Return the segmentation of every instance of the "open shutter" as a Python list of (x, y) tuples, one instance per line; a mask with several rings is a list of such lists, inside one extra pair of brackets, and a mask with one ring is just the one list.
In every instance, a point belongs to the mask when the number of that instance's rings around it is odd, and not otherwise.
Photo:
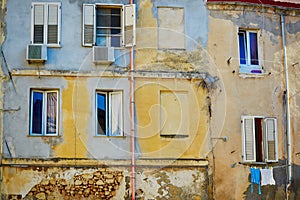
[(278, 161), (277, 136), (277, 122), (275, 118), (266, 118), (264, 119), (265, 129), (265, 155), (266, 153), (265, 161), (268, 162), (276, 162)]
[(135, 45), (136, 39), (136, 9), (135, 4), (130, 4), (128, 5), (124, 5), (123, 8), (123, 15), (122, 34), (122, 45), (126, 47), (131, 47)]
[(255, 127), (254, 123), (254, 119), (253, 117), (249, 117), (243, 116), (242, 119), (242, 133), (243, 151), (243, 162), (255, 162), (256, 160), (255, 139), (255, 131), (254, 127)]
[(122, 135), (123, 123), (122, 116), (123, 111), (122, 104), (122, 92), (111, 92), (110, 95), (110, 129), (109, 127), (110, 132), (109, 135), (112, 136), (118, 136)]
[(60, 43), (60, 26), (60, 18), (61, 8), (60, 4), (49, 4), (48, 7), (48, 39), (47, 43), (50, 44), (54, 44), (59, 45)]
[(33, 27), (32, 42), (35, 44), (43, 44), (44, 42), (44, 28), (45, 30), (44, 23), (45, 25), (44, 14), (45, 10), (44, 9), (44, 5), (40, 4), (34, 4), (32, 5), (33, 21)]
[(94, 17), (95, 13), (95, 5), (93, 4), (83, 4), (83, 46), (93, 46), (95, 39), (94, 40), (95, 25), (95, 21)]

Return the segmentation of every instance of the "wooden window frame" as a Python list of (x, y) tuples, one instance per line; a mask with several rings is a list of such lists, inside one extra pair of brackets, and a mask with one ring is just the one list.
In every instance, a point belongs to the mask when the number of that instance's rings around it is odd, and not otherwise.
[[(256, 74), (260, 74), (263, 73), (263, 70), (261, 66), (259, 42), (259, 39), (258, 34), (259, 36), (259, 31), (257, 30), (239, 29), (238, 32), (238, 45), (239, 57), (240, 73)], [(255, 33), (257, 38), (257, 54), (258, 61), (257, 59), (258, 64), (251, 64), (251, 55), (250, 42), (251, 44), (250, 37), (250, 33)], [(241, 44), (240, 43), (239, 34), (242, 33), (243, 33), (245, 37), (243, 43), (244, 41), (245, 60), (246, 63), (242, 65), (240, 60), (241, 58), (240, 46)]]
[[(123, 123), (124, 125), (123, 119), (124, 121), (123, 114), (124, 110), (123, 101), (123, 91), (119, 90), (97, 90), (96, 93), (95, 98), (96, 102), (95, 115), (96, 132), (95, 135), (98, 136), (105, 136), (110, 137), (112, 136), (121, 137), (124, 135), (123, 130)], [(98, 94), (102, 94), (105, 95), (106, 104), (105, 102), (106, 125), (105, 123), (106, 129), (105, 134), (99, 134), (98, 131)], [(114, 94), (118, 94), (121, 102), (119, 102), (120, 108), (119, 115), (121, 116), (117, 116), (121, 119), (117, 122), (121, 123), (118, 126), (120, 130), (119, 134), (112, 134), (112, 124), (113, 118), (112, 120), (113, 113), (112, 103), (112, 95), (116, 95)]]
[[(121, 4), (107, 4), (97, 3), (95, 4), (83, 4), (82, 37), (82, 46), (89, 47), (96, 46), (96, 8), (98, 7), (109, 8), (120, 8), (121, 10), (121, 14), (120, 18), (121, 22), (121, 36), (120, 47), (130, 47), (135, 46), (136, 38), (136, 5), (134, 4), (129, 4), (125, 5)], [(126, 38), (130, 36), (131, 36), (131, 40), (126, 42)], [(128, 35), (131, 33), (125, 30), (132, 29), (132, 35)], [(107, 44), (106, 47), (110, 47), (110, 44)], [(90, 38), (87, 41), (86, 38)]]
[[(242, 154), (243, 162), (248, 163), (254, 163), (261, 162), (265, 163), (270, 162), (278, 162), (278, 139), (277, 124), (277, 120), (276, 118), (257, 116), (242, 116), (241, 122), (242, 134)], [(274, 140), (274, 159), (269, 158), (268, 150), (269, 146), (268, 141), (270, 141), (269, 137), (271, 137), (270, 134), (269, 129), (268, 131), (267, 121), (272, 121), (274, 134), (272, 140), (273, 142)], [(257, 127), (255, 123), (255, 119), (261, 119), (262, 127), (261, 125), (262, 131), (262, 139), (261, 141), (257, 141), (256, 130)], [(250, 149), (253, 148), (253, 159), (248, 159), (247, 154)], [(252, 121), (252, 127), (251, 127), (247, 130), (246, 124), (246, 120)], [(258, 152), (257, 152), (257, 146), (258, 142), (261, 142), (262, 148), (262, 152)], [(257, 153), (259, 153), (262, 155), (262, 160), (258, 160), (257, 155)], [(247, 131), (250, 131), (249, 134), (246, 134)], [(248, 137), (252, 137), (253, 141)], [(248, 138), (250, 141), (247, 142)]]

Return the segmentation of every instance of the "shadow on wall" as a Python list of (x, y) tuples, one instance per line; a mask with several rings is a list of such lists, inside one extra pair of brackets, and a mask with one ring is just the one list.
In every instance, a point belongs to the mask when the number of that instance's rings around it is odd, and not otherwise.
[[(284, 166), (282, 167), (274, 166), (273, 171), (273, 176), (275, 180), (276, 184), (277, 185), (271, 185), (261, 186), (261, 194), (258, 194), (258, 186), (257, 184), (253, 184), (253, 192), (251, 192), (251, 178), (250, 169), (248, 178), (249, 182), (249, 185), (244, 193), (245, 197), (245, 200), (284, 200), (286, 197), (286, 192), (285, 192), (287, 180), (286, 173), (285, 161), (282, 160), (278, 162), (281, 164), (278, 166)], [(291, 188), (290, 189), (289, 200), (295, 200), (300, 199), (300, 166), (298, 165), (293, 165), (293, 183)]]

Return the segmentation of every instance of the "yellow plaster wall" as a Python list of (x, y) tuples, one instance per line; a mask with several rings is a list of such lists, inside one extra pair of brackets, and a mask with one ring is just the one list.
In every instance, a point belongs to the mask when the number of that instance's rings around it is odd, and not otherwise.
[[(136, 81), (135, 97), (136, 101), (137, 123), (138, 124), (137, 131), (138, 142), (142, 152), (142, 157), (147, 158), (201, 158), (200, 154), (204, 140), (206, 136), (208, 128), (208, 107), (206, 103), (206, 91), (199, 87), (200, 80), (167, 79), (138, 79)], [(189, 134), (187, 138), (166, 138), (160, 136), (160, 90), (179, 91), (184, 91), (188, 93), (189, 104), (188, 109), (189, 121), (182, 121), (182, 123), (189, 123)], [(178, 126), (178, 124), (174, 124), (174, 126)]]
[[(282, 45), (280, 34), (280, 26), (277, 29), (279, 35), (274, 34), (266, 27), (271, 26), (275, 29), (274, 25), (280, 25), (280, 17), (276, 15), (266, 13), (264, 16), (265, 22), (271, 21), (275, 24), (265, 24), (265, 29), (260, 27), (259, 38), (260, 60), (266, 74), (259, 78), (250, 77), (246, 78), (240, 76), (239, 71), (238, 30), (239, 26), (235, 22), (237, 17), (247, 15), (241, 11), (223, 11), (222, 14), (211, 15), (209, 19), (208, 48), (208, 52), (213, 58), (220, 75), (225, 88), (223, 92), (225, 93), (225, 119), (220, 135), (228, 137), (228, 141), (214, 140), (213, 157), (210, 153), (211, 162), (214, 173), (215, 199), (243, 199), (249, 186), (248, 176), (249, 174), (249, 165), (238, 164), (242, 161), (242, 156), (241, 115), (248, 115), (272, 117), (277, 117), (279, 160), (284, 159), (284, 137), (282, 119), (282, 96), (284, 88), (283, 82)], [(244, 23), (244, 28), (259, 28), (258, 22), (261, 23), (261, 21), (251, 17), (247, 19), (251, 24)], [(213, 109), (213, 115), (218, 112)], [(221, 12), (219, 11), (210, 11), (213, 12)], [(229, 63), (228, 58), (231, 58)]]
[(88, 127), (88, 123), (90, 119), (90, 106), (89, 97), (90, 95), (87, 91), (87, 78), (71, 77), (73, 78), (65, 78), (68, 82), (68, 87), (61, 92), (62, 98), (62, 125), (63, 129), (62, 132), (63, 142), (54, 149), (56, 157), (67, 158), (86, 158), (87, 152), (86, 145), (87, 131)]
[(149, 0), (141, 0), (139, 5), (136, 32), (136, 45), (137, 43), (135, 50), (136, 50), (135, 61), (135, 66), (139, 68), (144, 68), (143, 65), (151, 63), (156, 60), (157, 54), (157, 21), (152, 12), (153, 3)]

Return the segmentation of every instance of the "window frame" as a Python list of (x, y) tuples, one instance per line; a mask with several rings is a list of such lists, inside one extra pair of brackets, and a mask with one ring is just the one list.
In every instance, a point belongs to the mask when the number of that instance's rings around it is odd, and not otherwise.
[[(262, 155), (263, 163), (279, 162), (278, 161), (278, 138), (277, 123), (277, 119), (272, 117), (256, 116), (242, 116), (241, 119), (242, 139), (242, 158), (244, 163), (259, 163), (262, 161), (257, 161), (256, 154), (257, 156), (257, 152), (256, 145), (257, 145), (255, 129), (256, 129), (255, 123), (255, 119), (261, 119), (262, 126), (262, 145), (262, 152), (260, 152)], [(249, 145), (246, 144), (246, 133), (245, 120), (252, 120), (252, 130), (251, 132), (253, 140), (251, 148), (253, 148), (253, 159), (247, 159), (246, 149)], [(269, 133), (267, 127), (267, 123), (268, 119), (273, 121), (274, 129), (274, 136), (273, 134), (274, 140), (274, 158), (276, 159), (269, 159), (268, 149), (269, 147), (268, 141)]]
[[(95, 12), (95, 46), (112, 47), (117, 48), (122, 46), (122, 39), (123, 41), (122, 35), (123, 20), (124, 21), (122, 14), (123, 16), (123, 5), (120, 5), (116, 4), (108, 6), (109, 5), (96, 4), (95, 9), (96, 9)], [(96, 45), (97, 43), (97, 38), (99, 37), (97, 33), (97, 30), (100, 29), (107, 29), (111, 30), (115, 28), (117, 28), (110, 25), (109, 27), (99, 26), (98, 28), (97, 23), (98, 13), (98, 9), (119, 9), (120, 13), (120, 17), (119, 15), (120, 21), (120, 27), (116, 27), (120, 29), (120, 33), (118, 34), (119, 42), (119, 46), (112, 46), (112, 37), (115, 37), (110, 34), (104, 34), (105, 39), (106, 43), (105, 45)], [(109, 15), (112, 16), (113, 14)]]
[[(97, 7), (116, 8), (120, 8), (121, 33), (120, 40), (120, 47), (113, 47), (114, 48), (130, 47), (135, 46), (136, 38), (136, 5), (134, 4), (126, 4), (128, 5), (120, 4), (114, 4), (96, 3), (94, 4), (84, 3), (82, 7), (83, 12), (82, 17), (82, 46), (89, 47), (96, 46), (96, 11)], [(125, 41), (127, 37), (126, 31), (125, 31), (127, 27), (129, 27), (132, 26), (132, 41), (130, 42)], [(85, 25), (89, 25), (92, 30), (85, 30)], [(91, 37), (91, 41), (87, 41), (86, 43), (86, 37)], [(112, 47), (107, 44), (107, 45), (102, 47)], [(88, 35), (91, 34), (93, 35)]]
[[(58, 136), (59, 130), (59, 107), (60, 103), (59, 98), (59, 90), (57, 89), (31, 89), (30, 92), (30, 106), (29, 125), (29, 135), (32, 136)], [(43, 95), (42, 115), (42, 119), (41, 126), (42, 128), (41, 133), (34, 133), (32, 129), (33, 129), (33, 93), (35, 92), (42, 93)], [(47, 104), (48, 106), (47, 95), (49, 93), (56, 93), (57, 97), (56, 108), (56, 131), (54, 134), (48, 133), (47, 132)]]
[[(31, 44), (43, 44), (48, 46), (46, 47), (61, 47), (61, 2), (32, 2), (31, 5)], [(34, 7), (37, 5), (42, 5), (44, 10), (43, 17), (44, 17), (43, 24), (44, 24), (43, 31), (43, 43), (35, 43), (34, 40), (34, 28), (35, 24), (34, 23), (35, 15), (35, 11)], [(48, 16), (49, 10), (49, 6), (52, 6), (50, 5), (54, 5), (58, 7), (57, 14), (57, 43), (48, 43), (48, 30), (49, 22), (48, 24), (49, 19)]]
[[(123, 137), (124, 135), (124, 108), (123, 101), (124, 103), (123, 95), (123, 91), (121, 90), (96, 90), (95, 95), (95, 136), (99, 137)], [(120, 117), (120, 125), (118, 125), (118, 126), (120, 130), (119, 134), (112, 134), (112, 108), (112, 95), (116, 95), (115, 94), (121, 95), (118, 97), (121, 98), (120, 107), (120, 113), (118, 117)], [(105, 123), (106, 128), (105, 126), (106, 131), (105, 134), (99, 134), (98, 131), (98, 94), (104, 94), (105, 96), (105, 118), (106, 116)]]
[[(262, 74), (263, 72), (263, 70), (261, 66), (259, 44), (259, 39), (258, 34), (259, 36), (259, 30), (251, 29), (244, 29), (240, 28), (238, 31), (238, 45), (239, 57), (240, 73), (258, 74)], [(251, 64), (251, 54), (250, 43), (251, 45), (250, 37), (250, 33), (254, 33), (256, 34), (257, 42), (257, 55), (258, 61), (257, 59), (258, 64)], [(241, 60), (240, 41), (240, 33), (243, 33), (245, 38), (244, 39), (244, 43), (245, 61), (246, 62), (245, 64), (241, 64)]]

